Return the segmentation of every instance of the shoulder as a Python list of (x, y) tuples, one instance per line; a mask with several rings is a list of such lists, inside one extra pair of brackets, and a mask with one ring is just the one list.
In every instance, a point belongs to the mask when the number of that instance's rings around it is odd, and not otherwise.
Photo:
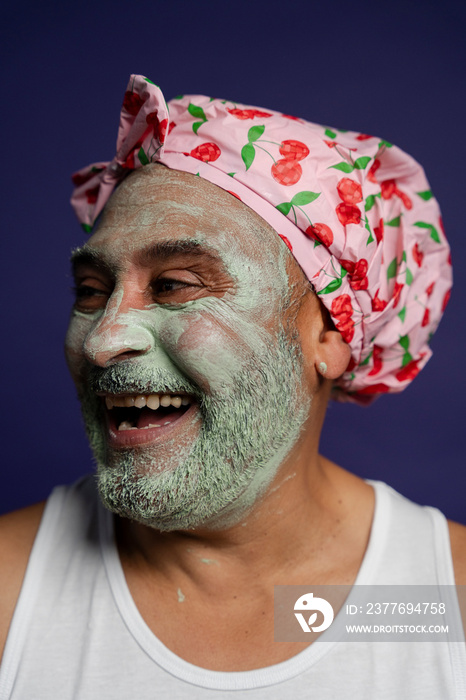
[(451, 548), (454, 568), (456, 585), (466, 585), (466, 526), (460, 524), (452, 521), (448, 521), (449, 530), (450, 534)]
[(2, 654), (12, 616), (14, 611), (21, 587), (34, 540), (38, 530), (44, 508), (45, 501), (37, 504), (5, 515), (0, 516), (0, 589), (2, 593), (0, 597), (0, 659)]

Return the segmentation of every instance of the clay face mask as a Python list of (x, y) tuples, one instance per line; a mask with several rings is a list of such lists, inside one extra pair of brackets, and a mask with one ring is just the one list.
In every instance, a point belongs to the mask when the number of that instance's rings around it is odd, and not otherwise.
[[(303, 388), (303, 362), (300, 347), (284, 320), (289, 291), (286, 263), (287, 251), (274, 232), (261, 228), (261, 222), (239, 203), (224, 212), (232, 200), (225, 192), (184, 173), (179, 196), (186, 210), (190, 196), (197, 207), (189, 237), (184, 228), (165, 223), (165, 211), (180, 212), (180, 204), (159, 196), (152, 209), (130, 210), (128, 217), (117, 193), (113, 209), (94, 239), (94, 245), (117, 256), (123, 266), (147, 240), (164, 241), (176, 234), (180, 241), (191, 240), (215, 252), (222, 260), (232, 285), (223, 295), (210, 294), (184, 303), (159, 303), (130, 308), (124, 298), (124, 278), (116, 285), (105, 311), (94, 314), (75, 314), (68, 338), (70, 365), (76, 364), (79, 390), (89, 437), (97, 461), (99, 489), (104, 503), (115, 512), (161, 530), (228, 527), (240, 521), (271, 483), (284, 459), (296, 442), (309, 412), (310, 399)], [(165, 393), (189, 395), (192, 408), (165, 433), (143, 444), (112, 447), (104, 417), (104, 402), (97, 394), (120, 396)], [(134, 349), (141, 338), (148, 339), (146, 348), (102, 367), (95, 360), (104, 347)], [(122, 189), (131, 206), (133, 191), (137, 202), (148, 198), (136, 179)], [(169, 171), (157, 177), (159, 184), (176, 182), (180, 174)]]
[[(300, 390), (301, 357), (284, 333), (280, 333), (270, 349), (265, 349), (260, 356), (254, 355), (231, 385), (210, 395), (203, 394), (188, 382), (154, 371), (152, 386), (162, 386), (175, 392), (183, 390), (195, 395), (199, 403), (202, 424), (200, 432), (192, 445), (181, 444), (176, 439), (161, 448), (153, 445), (117, 451), (110, 459), (96, 425), (94, 413), (97, 408), (91, 394), (84, 402), (84, 413), (97, 463), (100, 493), (106, 505), (113, 511), (161, 530), (186, 529), (200, 526), (225, 527), (239, 521), (272, 481), (280, 465), (295, 442), (309, 407)], [(96, 384), (109, 389), (128, 384), (128, 378), (139, 373), (136, 366), (130, 367), (120, 364), (108, 369)], [(175, 464), (174, 468), (166, 469), (167, 462)], [(143, 460), (144, 474), (138, 463)]]

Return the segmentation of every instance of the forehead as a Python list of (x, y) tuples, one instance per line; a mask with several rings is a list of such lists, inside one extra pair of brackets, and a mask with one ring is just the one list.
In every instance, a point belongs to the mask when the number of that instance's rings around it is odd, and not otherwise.
[(112, 196), (105, 209), (96, 232), (88, 243), (94, 249), (105, 250), (109, 257), (128, 256), (151, 244), (167, 241), (194, 242), (198, 247), (222, 253), (250, 256), (267, 266), (274, 264), (280, 266), (280, 260), (287, 257), (288, 251), (274, 230), (262, 218), (233, 196), (209, 182), (189, 173), (171, 170), (160, 165), (148, 165), (136, 171), (127, 177)]

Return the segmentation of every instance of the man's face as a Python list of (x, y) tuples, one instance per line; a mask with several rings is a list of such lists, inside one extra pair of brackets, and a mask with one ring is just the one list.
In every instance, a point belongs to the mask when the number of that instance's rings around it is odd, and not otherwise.
[(262, 219), (226, 192), (195, 176), (149, 165), (128, 177), (110, 200), (96, 233), (74, 257), (77, 296), (66, 341), (67, 359), (79, 392), (89, 438), (97, 461), (100, 494), (110, 510), (161, 530), (230, 526), (238, 522), (270, 484), (279, 467), (296, 442), (309, 412), (310, 398), (303, 388), (303, 364), (299, 343), (288, 319), (289, 288), (286, 247)]

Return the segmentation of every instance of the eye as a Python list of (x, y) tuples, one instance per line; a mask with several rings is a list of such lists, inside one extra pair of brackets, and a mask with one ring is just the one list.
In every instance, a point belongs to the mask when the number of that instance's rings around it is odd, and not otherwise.
[(96, 310), (105, 308), (111, 291), (101, 282), (97, 280), (86, 279), (82, 281), (77, 281), (74, 288), (75, 298), (74, 308), (79, 311), (85, 313), (91, 313)]
[(183, 271), (178, 278), (174, 277), (160, 277), (152, 282), (151, 287), (153, 298), (158, 303), (183, 303), (198, 297), (200, 292), (204, 289), (204, 285), (200, 281), (198, 277), (189, 272)]
[(173, 292), (180, 289), (183, 289), (189, 286), (187, 283), (176, 280), (168, 279), (160, 279), (153, 282), (152, 288), (155, 293), (159, 295)]

